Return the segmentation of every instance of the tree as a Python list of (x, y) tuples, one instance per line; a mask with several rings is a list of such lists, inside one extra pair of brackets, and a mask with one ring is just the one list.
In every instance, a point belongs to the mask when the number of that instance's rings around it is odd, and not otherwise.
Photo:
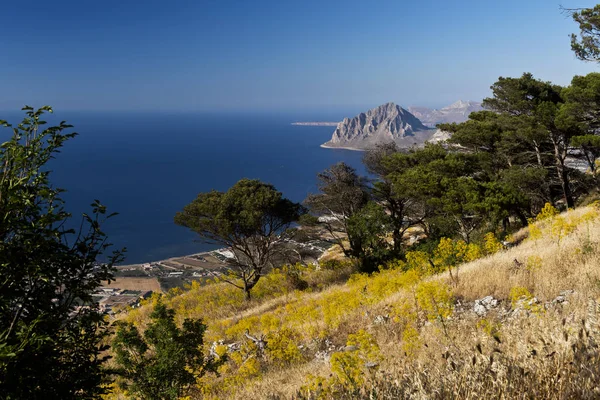
[(543, 153), (546, 149), (544, 145), (546, 136), (545, 130), (533, 128), (530, 118), (525, 115), (516, 116), (487, 111), (471, 113), (468, 121), (458, 124), (440, 124), (438, 128), (453, 133), (448, 142), (452, 145), (456, 145), (478, 155), (479, 162), (487, 173), (495, 174), (502, 169), (518, 164), (527, 164), (536, 163), (540, 166), (544, 166), (545, 160)]
[(242, 179), (226, 192), (213, 191), (202, 193), (175, 216), (175, 223), (188, 228), (195, 232), (207, 242), (225, 246), (232, 250), (231, 270), (223, 279), (230, 284), (243, 290), (248, 301), (251, 299), (251, 291), (271, 264), (276, 253), (279, 235), (306, 212), (301, 205), (284, 198), (273, 186), (256, 180)]
[(120, 323), (112, 345), (120, 377), (119, 384), (139, 399), (177, 400), (186, 394), (199, 377), (210, 371), (214, 372), (223, 360), (205, 359), (202, 349), (206, 326), (201, 320), (185, 319), (180, 329), (174, 321), (175, 312), (164, 305), (160, 298), (156, 303), (150, 316), (150, 322), (142, 335), (136, 326), (130, 323)]
[(575, 54), (579, 60), (596, 62), (600, 61), (600, 5), (597, 5), (592, 8), (572, 9), (563, 9), (563, 11), (571, 15), (574, 21), (579, 24), (580, 30), (579, 38), (576, 34), (571, 34), (571, 47)]
[(440, 208), (447, 217), (452, 220), (456, 226), (458, 234), (462, 237), (465, 242), (469, 244), (472, 233), (481, 225), (484, 215), (481, 204), (483, 195), (482, 185), (474, 179), (470, 177), (463, 176), (455, 179), (445, 179), (443, 183), (445, 187), (442, 197), (440, 197)]
[[(526, 223), (526, 216), (536, 213), (546, 202), (553, 202), (550, 183), (547, 172), (554, 169), (551, 145), (547, 139), (546, 130), (541, 127), (532, 126), (530, 118), (526, 115), (509, 115), (486, 111), (471, 113), (468, 121), (458, 124), (442, 124), (440, 128), (453, 133), (448, 142), (454, 150), (470, 153), (477, 166), (470, 175), (487, 188), (483, 201), (489, 221), (496, 223), (513, 215)], [(515, 192), (513, 188), (519, 188), (520, 192)]]
[(83, 216), (79, 232), (65, 227), (74, 224), (60, 197), (62, 190), (52, 187), (47, 162), (54, 157), (66, 141), (74, 137), (77, 133), (64, 133), (72, 126), (62, 122), (56, 126), (44, 128), (43, 113), (53, 111), (47, 106), (35, 111), (26, 105), (24, 120), (15, 127), (2, 120), (0, 124), (12, 130), (12, 136), (0, 146), (0, 397), (7, 399), (94, 399), (106, 392), (107, 372), (103, 367), (105, 346), (101, 345), (107, 333), (107, 325), (92, 296), (101, 282), (112, 278), (113, 264), (122, 260), (122, 252), (115, 252), (102, 263), (103, 254), (111, 247), (99, 226), (107, 217), (106, 208), (96, 201), (92, 204), (92, 214)]
[(551, 145), (554, 164), (557, 178), (560, 183), (566, 205), (570, 208), (574, 207), (574, 197), (570, 179), (570, 169), (566, 165), (566, 160), (568, 156), (572, 137), (577, 135), (580, 131), (568, 120), (560, 117), (560, 111), (564, 101), (561, 95), (562, 90), (560, 86), (534, 79), (532, 74), (526, 73), (520, 78), (500, 78), (492, 87), (493, 97), (484, 99), (483, 105), (490, 110), (520, 119), (521, 123), (529, 123), (532, 132), (544, 132), (543, 139)]
[(572, 146), (579, 149), (579, 156), (584, 159), (588, 166), (592, 175), (596, 176), (596, 161), (600, 155), (600, 73), (591, 73), (585, 76), (576, 76), (573, 78), (570, 86), (564, 89), (562, 94), (565, 100), (565, 105), (562, 107), (560, 116), (562, 120), (569, 124), (576, 126), (580, 131), (579, 135), (573, 137)]
[[(363, 158), (363, 162), (369, 172), (377, 176), (372, 186), (372, 195), (375, 201), (384, 207), (389, 217), (389, 223), (392, 235), (393, 252), (396, 257), (402, 256), (403, 250), (403, 236), (409, 228), (422, 223), (421, 208), (411, 195), (410, 187), (394, 185), (390, 174), (408, 168), (409, 154), (401, 153), (394, 142), (390, 143), (379, 145), (367, 151)], [(389, 162), (394, 157), (394, 162)]]
[(375, 202), (369, 202), (361, 209), (350, 217), (347, 222), (348, 236), (352, 238), (354, 245), (357, 250), (354, 256), (361, 261), (360, 269), (363, 272), (371, 273), (376, 271), (379, 265), (388, 258), (388, 244), (386, 236), (390, 229), (390, 218), (383, 207)]
[[(355, 169), (342, 162), (334, 165), (317, 175), (319, 194), (310, 194), (304, 202), (312, 212), (320, 217), (328, 231), (347, 256), (360, 259), (363, 252), (361, 238), (353, 236), (349, 228), (349, 220), (363, 208), (369, 201), (370, 197), (366, 180), (356, 173)], [(344, 242), (344, 234), (347, 235), (348, 247)]]
[(592, 175), (595, 177), (597, 176), (598, 160), (600, 157), (600, 136), (591, 134), (586, 135), (576, 136), (573, 139), (573, 146), (579, 148), (585, 160)]
[[(475, 169), (470, 155), (463, 152), (450, 152), (440, 145), (427, 144), (424, 148), (413, 150), (407, 154), (395, 154), (389, 157), (386, 163), (389, 167), (389, 173), (387, 178), (392, 184), (393, 190), (402, 196), (410, 207), (406, 209), (405, 226), (420, 225), (431, 240), (444, 236), (456, 234), (461, 222), (465, 228), (464, 232), (470, 234), (471, 230), (465, 226), (481, 219), (474, 218), (470, 211), (466, 211), (467, 203), (471, 203), (471, 199), (465, 201), (466, 194), (462, 189), (473, 188), (465, 184), (472, 182), (477, 186), (474, 180), (470, 177)], [(461, 190), (456, 188), (466, 181)], [(456, 200), (457, 195), (461, 197), (460, 201)]]

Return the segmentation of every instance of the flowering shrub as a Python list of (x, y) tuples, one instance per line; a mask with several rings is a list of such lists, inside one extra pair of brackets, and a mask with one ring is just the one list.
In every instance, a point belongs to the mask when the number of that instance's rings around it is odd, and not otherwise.
[[(458, 268), (460, 264), (476, 260), (482, 256), (480, 247), (475, 244), (468, 244), (462, 240), (454, 240), (447, 238), (442, 238), (434, 252), (433, 263), (435, 267), (432, 272), (440, 272), (448, 270), (451, 278), (457, 285), (458, 281)], [(457, 271), (454, 276), (452, 272), (453, 268)]]
[(337, 352), (333, 353), (330, 359), (332, 374), (329, 378), (325, 378), (309, 374), (306, 378), (307, 383), (302, 387), (299, 392), (311, 399), (322, 399), (335, 398), (338, 393), (345, 390), (355, 391), (366, 382), (366, 377), (369, 371), (374, 371), (382, 359), (380, 349), (372, 335), (361, 329), (357, 333), (349, 335), (345, 351)]
[(423, 343), (420, 337), (419, 333), (417, 329), (411, 325), (407, 325), (402, 334), (403, 343), (402, 348), (408, 357), (412, 357), (420, 347), (422, 347)]
[(502, 250), (503, 250), (504, 247), (501, 242), (498, 241), (494, 233), (492, 232), (488, 232), (484, 237), (484, 243), (483, 247), (486, 254), (489, 255), (496, 253)]
[(299, 362), (303, 360), (303, 356), (297, 344), (300, 342), (300, 335), (296, 332), (288, 328), (284, 328), (278, 331), (270, 333), (267, 337), (267, 342), (266, 353), (268, 361), (276, 365), (289, 364)]
[(519, 305), (523, 307), (523, 309), (530, 311), (537, 314), (543, 312), (544, 308), (536, 302), (534, 297), (526, 287), (516, 286), (511, 289), (509, 296), (513, 308), (517, 308)]
[(477, 326), (480, 329), (487, 335), (494, 338), (499, 338), (499, 334), (501, 326), (501, 324), (499, 323), (494, 322), (487, 319), (482, 319), (478, 321)]
[(552, 204), (548, 203), (547, 202), (540, 212), (536, 217), (536, 221), (541, 221), (552, 218), (559, 214), (559, 212)]
[(453, 294), (451, 288), (447, 285), (443, 283), (435, 281), (423, 282), (418, 285), (416, 292), (417, 303), (421, 310), (425, 312), (426, 316), (429, 321), (442, 321), (446, 319), (452, 314), (453, 308)]
[(553, 218), (551, 226), (551, 232), (552, 236), (556, 241), (559, 246), (561, 241), (562, 240), (576, 229), (576, 224), (559, 215)]
[(528, 271), (533, 272), (540, 270), (542, 267), (542, 261), (541, 257), (534, 255), (533, 256), (529, 256), (527, 259), (526, 268)]

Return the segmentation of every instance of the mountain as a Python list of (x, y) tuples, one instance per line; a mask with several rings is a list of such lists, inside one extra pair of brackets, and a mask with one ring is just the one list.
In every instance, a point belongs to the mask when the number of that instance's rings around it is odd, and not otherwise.
[(409, 107), (409, 111), (421, 121), (426, 127), (434, 127), (440, 123), (450, 123), (454, 122), (458, 123), (466, 121), (471, 112), (479, 111), (483, 110), (481, 103), (477, 102), (460, 100), (446, 107), (439, 109), (431, 109), (424, 107)]
[(321, 147), (334, 148), (344, 148), (358, 150), (363, 150), (380, 143), (395, 142), (401, 147), (409, 147), (421, 145), (433, 136), (435, 129), (428, 128), (413, 114), (401, 107), (393, 103), (388, 103), (372, 109), (353, 118), (346, 118), (339, 123), (330, 140)]

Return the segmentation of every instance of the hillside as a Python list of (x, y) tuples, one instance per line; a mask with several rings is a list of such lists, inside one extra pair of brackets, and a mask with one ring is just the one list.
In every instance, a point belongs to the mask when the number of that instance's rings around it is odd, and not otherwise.
[[(174, 291), (164, 301), (177, 312), (177, 319), (203, 317), (209, 326), (206, 336), (207, 350), (217, 357), (227, 354), (230, 360), (219, 368), (220, 376), (209, 374), (199, 380), (195, 398), (275, 399), (280, 398), (508, 398), (595, 398), (600, 371), (598, 316), (600, 291), (600, 214), (597, 207), (592, 206), (557, 215), (545, 209), (536, 222), (511, 236), (510, 242), (519, 244), (506, 250), (490, 236), (479, 245), (448, 241), (438, 248), (433, 269), (424, 253), (415, 251), (407, 253), (407, 263), (395, 262), (371, 276), (354, 274), (347, 280), (352, 266), (344, 262), (324, 264), (324, 268), (294, 266), (268, 274), (258, 285), (252, 303), (243, 302), (242, 292), (222, 282), (203, 287), (195, 285), (185, 292)], [(128, 313), (124, 318), (143, 328), (147, 320), (151, 303)], [(290, 276), (301, 277), (302, 285)]]

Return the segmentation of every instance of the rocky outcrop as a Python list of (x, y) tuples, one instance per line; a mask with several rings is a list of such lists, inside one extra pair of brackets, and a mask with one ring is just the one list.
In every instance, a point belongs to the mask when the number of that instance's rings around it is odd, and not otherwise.
[(451, 133), (440, 129), (437, 129), (430, 139), (427, 141), (430, 143), (439, 143), (444, 142), (450, 138), (451, 137)]
[(421, 145), (431, 138), (435, 132), (435, 129), (427, 128), (421, 121), (408, 111), (393, 103), (388, 103), (361, 114), (351, 119), (347, 118), (339, 123), (330, 141), (321, 146), (331, 148), (346, 148), (358, 150), (364, 150), (381, 143), (395, 142), (400, 147), (404, 148)]
[(446, 107), (439, 109), (431, 109), (424, 107), (409, 107), (409, 111), (423, 123), (426, 127), (434, 127), (438, 124), (443, 123), (460, 123), (466, 121), (470, 113), (483, 110), (481, 103), (470, 101), (464, 101), (460, 100)]

